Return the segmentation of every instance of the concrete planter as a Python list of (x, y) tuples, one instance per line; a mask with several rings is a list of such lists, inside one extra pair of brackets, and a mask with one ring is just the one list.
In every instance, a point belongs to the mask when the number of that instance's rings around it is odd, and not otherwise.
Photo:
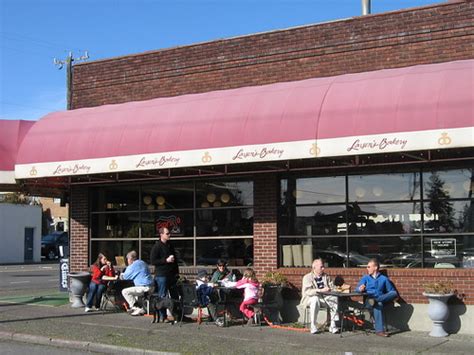
[(444, 329), (444, 324), (449, 315), (449, 309), (447, 303), (448, 299), (453, 295), (453, 293), (447, 294), (437, 294), (423, 293), (423, 295), (429, 299), (428, 314), (433, 323), (433, 327), (429, 335), (433, 337), (445, 337), (449, 335)]
[(86, 291), (91, 279), (90, 273), (86, 272), (78, 272), (74, 273), (69, 273), (68, 275), (70, 278), (70, 289), (73, 296), (73, 300), (71, 306), (73, 308), (78, 308), (85, 307), (85, 304), (83, 302), (83, 297)]

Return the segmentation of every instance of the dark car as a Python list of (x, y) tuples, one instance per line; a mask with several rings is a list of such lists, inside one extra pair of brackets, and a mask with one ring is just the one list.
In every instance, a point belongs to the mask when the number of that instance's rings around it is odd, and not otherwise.
[[(335, 250), (315, 250), (315, 254), (319, 257), (323, 258), (328, 267), (348, 267), (346, 262), (347, 258), (347, 254), (341, 251)], [(349, 252), (349, 267), (365, 267), (370, 259), (366, 256), (353, 252)]]
[(53, 233), (46, 235), (42, 237), (41, 246), (41, 256), (47, 259), (52, 260), (58, 258), (60, 254), (59, 249), (60, 246), (67, 248), (69, 245), (69, 238), (67, 232), (53, 232)]

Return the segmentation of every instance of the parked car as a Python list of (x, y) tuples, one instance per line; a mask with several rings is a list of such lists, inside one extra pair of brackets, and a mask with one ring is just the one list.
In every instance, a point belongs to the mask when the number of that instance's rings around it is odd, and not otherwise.
[[(425, 251), (423, 257), (424, 255), (424, 267), (429, 268), (443, 267), (447, 267), (447, 265), (452, 265), (452, 267), (460, 267), (462, 263), (462, 258), (459, 256), (433, 256), (431, 251)], [(421, 268), (422, 264), (422, 253), (405, 253), (397, 256), (391, 259), (394, 264), (398, 267), (413, 268)]]
[(53, 232), (53, 233), (46, 235), (42, 237), (41, 246), (41, 256), (49, 260), (52, 260), (58, 258), (60, 254), (59, 251), (59, 247), (61, 246), (65, 247), (69, 247), (69, 237), (67, 232)]
[[(347, 254), (341, 251), (335, 250), (315, 250), (315, 255), (319, 256), (319, 257), (323, 258), (328, 267), (346, 267)], [(349, 252), (349, 267), (365, 267), (370, 259), (366, 256), (353, 252)]]

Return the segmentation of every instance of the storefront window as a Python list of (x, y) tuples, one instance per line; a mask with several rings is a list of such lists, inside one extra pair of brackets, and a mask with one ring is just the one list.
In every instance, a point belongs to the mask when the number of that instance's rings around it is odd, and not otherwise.
[(253, 262), (253, 239), (249, 238), (244, 239), (225, 239), (217, 241), (213, 240), (198, 240), (196, 245), (197, 263), (199, 265), (216, 265), (218, 260), (222, 258), (229, 261), (229, 265), (238, 266), (242, 266), (251, 265)]
[(348, 198), (350, 202), (385, 201), (393, 201), (420, 200), (420, 173), (399, 173), (397, 174), (386, 174), (364, 175), (348, 175)]
[(94, 189), (94, 192), (91, 196), (91, 209), (93, 212), (116, 211), (137, 211), (139, 202), (139, 188), (136, 186), (114, 186), (112, 187), (105, 187), (98, 189)]
[(105, 254), (109, 260), (116, 264), (115, 259), (116, 256), (121, 256), (125, 257), (128, 252), (132, 250), (136, 250), (138, 252), (139, 245), (137, 240), (131, 241), (105, 241), (102, 240), (98, 241), (91, 241), (91, 263), (95, 261), (99, 253)]
[(424, 233), (463, 233), (474, 232), (474, 200), (463, 200), (459, 201), (445, 200), (432, 200), (424, 204)]
[(346, 205), (319, 205), (317, 206), (305, 206), (295, 207), (285, 206), (286, 210), (282, 210), (279, 226), (280, 230), (280, 235), (332, 235), (345, 234), (347, 228), (346, 219)]
[(158, 211), (193, 208), (193, 192), (194, 188), (192, 183), (183, 183), (181, 184), (175, 184), (151, 185), (144, 186), (142, 190), (141, 206), (142, 210), (160, 210)]
[(334, 176), (330, 177), (306, 178), (296, 178), (283, 179), (281, 182), (281, 201), (282, 205), (296, 203), (297, 205), (331, 203), (344, 203), (346, 198), (345, 189), (345, 177), (341, 176)]
[[(190, 239), (173, 238), (172, 240), (173, 246), (175, 249), (177, 261), (179, 266), (193, 266), (193, 248), (194, 240)], [(146, 240), (141, 243), (141, 254), (144, 261), (149, 262), (150, 258), (150, 253), (153, 246), (156, 242), (156, 240)]]
[(405, 234), (420, 233), (421, 229), (421, 222), (420, 205), (417, 203), (369, 203), (366, 204), (348, 203), (348, 221), (349, 225), (348, 230), (348, 235), (359, 234), (371, 235), (374, 234)]
[(219, 207), (244, 206), (253, 206), (253, 183), (248, 181), (229, 182), (221, 181), (214, 182), (196, 183), (196, 207), (200, 208)]
[(196, 224), (197, 230), (197, 236), (244, 236), (252, 235), (253, 231), (253, 209), (247, 208), (243, 209), (239, 208), (206, 208), (196, 210), (197, 220)]
[(97, 238), (138, 238), (139, 234), (139, 213), (108, 213), (100, 214), (94, 213), (91, 217), (91, 229), (94, 231)]
[[(363, 267), (368, 259), (375, 256), (387, 267), (434, 267), (451, 264), (455, 267), (474, 267), (470, 257), (474, 258), (474, 201), (472, 195), (474, 177), (472, 169), (453, 169), (438, 171), (397, 172), (388, 174), (372, 174), (344, 175), (332, 177), (289, 177), (281, 180), (278, 230), (280, 242), (280, 265), (285, 266), (310, 266), (309, 259), (319, 255), (326, 259), (329, 266)], [(432, 248), (440, 245), (450, 238), (456, 241), (456, 255), (433, 254)], [(440, 242), (433, 242), (435, 234), (439, 234)], [(307, 260), (301, 261), (300, 255), (306, 256)], [(454, 243), (446, 241), (446, 246)]]
[(194, 223), (193, 210), (178, 210), (174, 211), (162, 210), (163, 211), (151, 212), (146, 211), (142, 213), (141, 223), (142, 229), (142, 238), (152, 238), (158, 235), (159, 228), (164, 227), (168, 228), (173, 237), (193, 237), (193, 229)]
[[(155, 242), (159, 227), (166, 227), (170, 230), (173, 244), (176, 250), (178, 262), (182, 266), (205, 265), (214, 265), (218, 257), (227, 259), (230, 265), (250, 265), (253, 260), (253, 185), (252, 181), (228, 180), (213, 180), (204, 182), (165, 183), (127, 186), (99, 187), (91, 189), (91, 261), (95, 252), (101, 248), (108, 248), (100, 250), (108, 255), (120, 253), (123, 257), (133, 247), (142, 259), (149, 263), (149, 252)], [(224, 249), (219, 246), (224, 245), (229, 247)]]
[(423, 173), (424, 197), (425, 199), (434, 200), (460, 198), (471, 198), (474, 188), (474, 169), (469, 169), (446, 170), (436, 171), (430, 171)]

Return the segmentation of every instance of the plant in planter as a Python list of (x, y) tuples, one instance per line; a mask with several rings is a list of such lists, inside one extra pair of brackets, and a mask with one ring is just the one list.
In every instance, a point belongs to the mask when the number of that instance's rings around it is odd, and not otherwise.
[(428, 314), (433, 323), (433, 328), (429, 335), (435, 337), (444, 337), (449, 334), (444, 329), (444, 324), (449, 315), (449, 309), (447, 303), (448, 299), (456, 293), (456, 291), (450, 282), (434, 282), (424, 285), (423, 295), (427, 297), (429, 300)]
[(286, 277), (280, 273), (278, 272), (267, 272), (264, 276), (262, 280), (262, 286), (279, 286), (284, 287), (288, 285), (288, 281)]
[(262, 283), (263, 293), (262, 302), (265, 306), (265, 314), (272, 323), (276, 324), (281, 322), (281, 316), (280, 311), (284, 303), (282, 293), (282, 289), (288, 285), (288, 281), (285, 276), (278, 272), (267, 272), (264, 276), (261, 282)]

